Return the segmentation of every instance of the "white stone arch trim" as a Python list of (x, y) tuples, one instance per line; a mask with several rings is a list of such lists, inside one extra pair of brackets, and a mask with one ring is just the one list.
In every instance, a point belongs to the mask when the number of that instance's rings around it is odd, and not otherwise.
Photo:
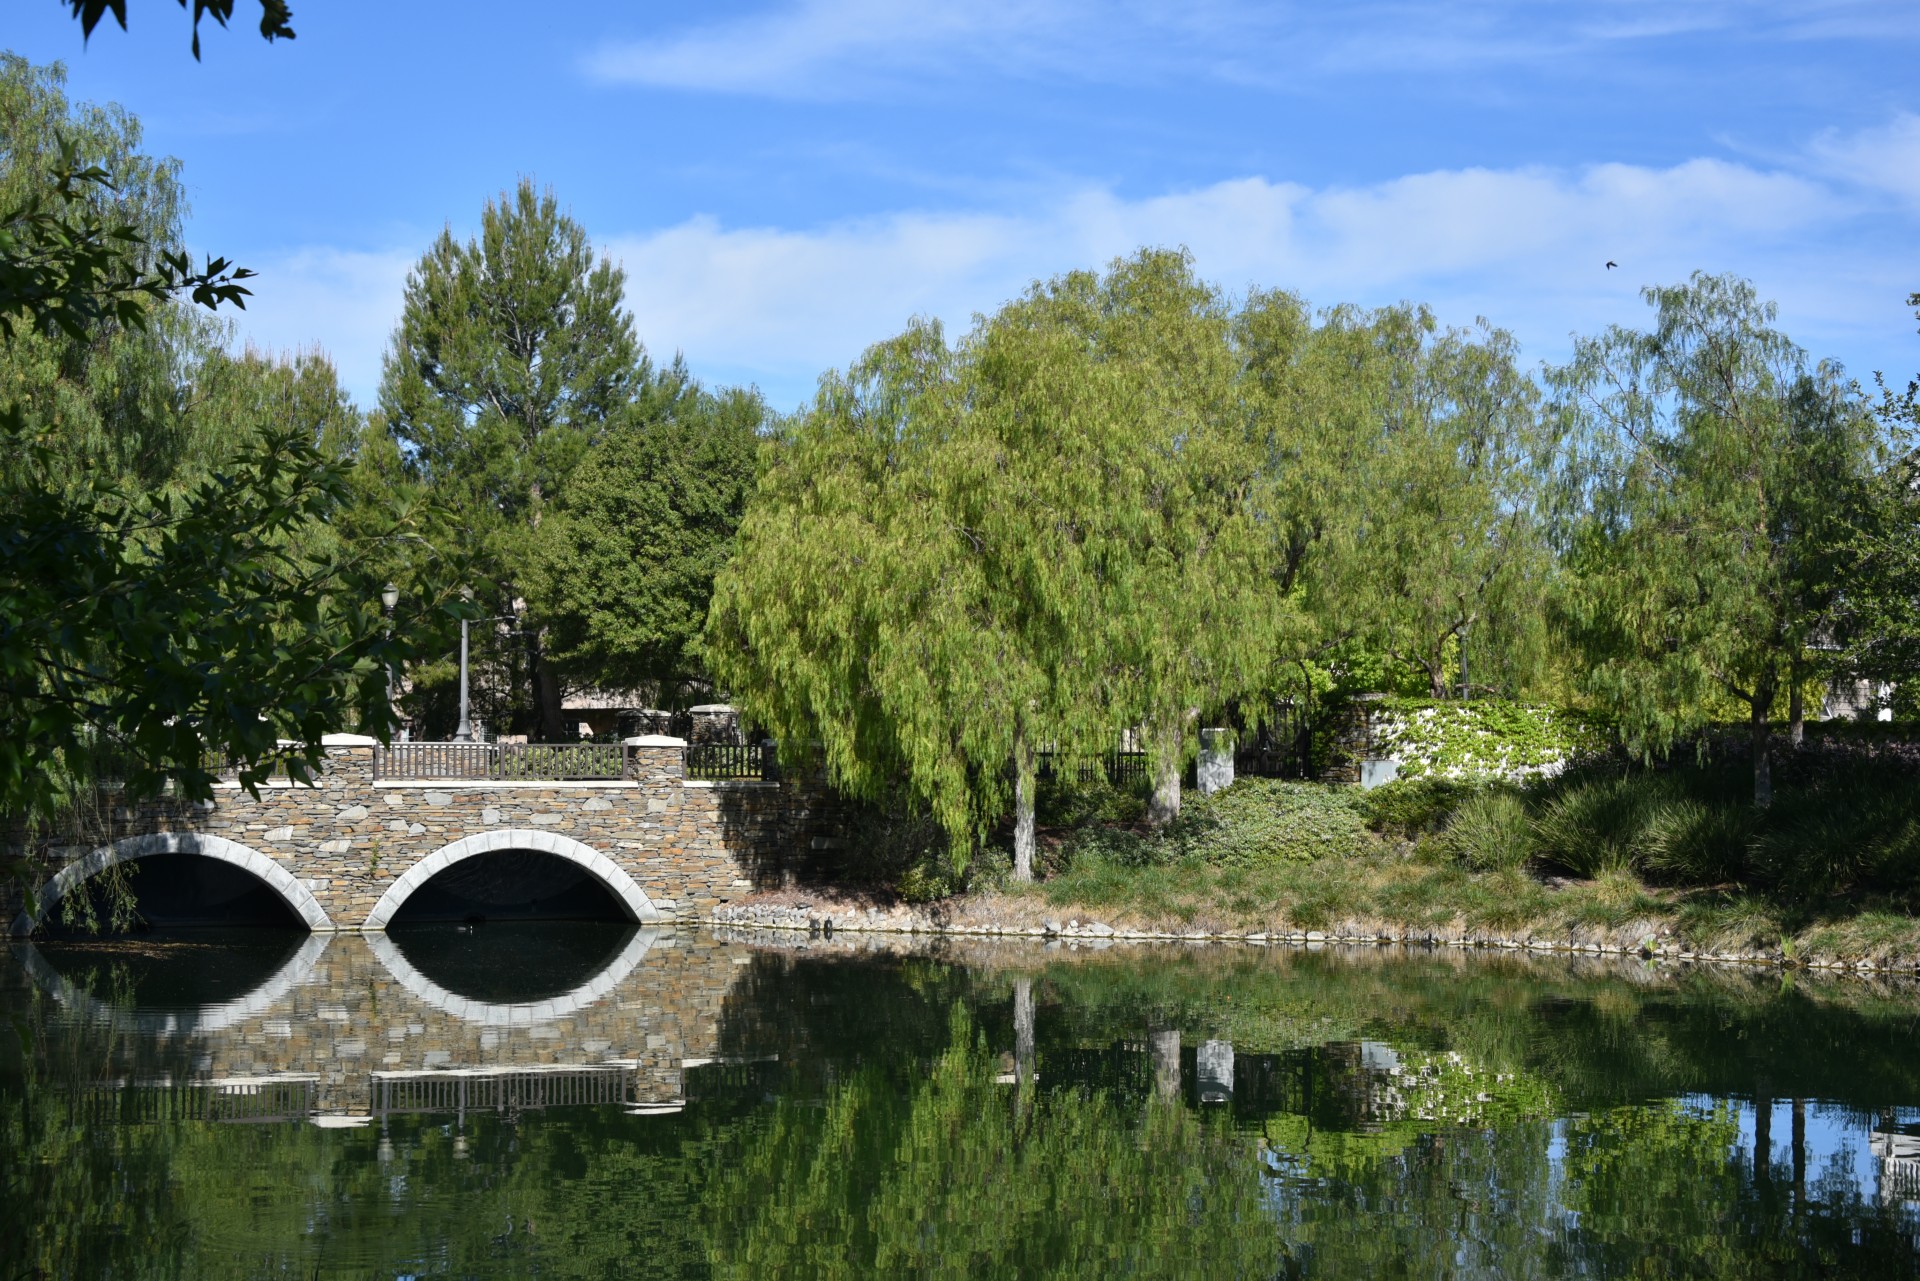
[(503, 829), (468, 836), (422, 858), (393, 882), (368, 915), (361, 929), (368, 931), (383, 931), (405, 901), (428, 880), (455, 863), (483, 854), (506, 851), (532, 851), (550, 854), (580, 866), (598, 879), (616, 898), (634, 923), (649, 924), (663, 916), (629, 874), (591, 846), (549, 830)]
[(568, 993), (537, 1001), (517, 1003), (487, 1002), (464, 997), (437, 984), (414, 967), (385, 933), (369, 933), (365, 937), (370, 949), (399, 984), (415, 997), (437, 1011), (485, 1026), (500, 1027), (530, 1026), (569, 1016), (595, 1004), (624, 982), (664, 932), (657, 929), (636, 929), (621, 950), (591, 981)]
[(169, 832), (130, 837), (97, 848), (66, 866), (38, 889), (32, 901), (15, 919), (10, 930), (14, 937), (27, 937), (59, 901), (88, 878), (116, 864), (160, 854), (192, 854), (228, 863), (247, 871), (276, 892), (313, 932), (330, 932), (336, 927), (309, 889), (283, 865), (252, 848), (220, 836), (187, 832)]
[(288, 998), (296, 987), (307, 981), (334, 937), (332, 933), (312, 933), (286, 962), (253, 991), (234, 1000), (179, 1010), (124, 1011), (99, 1000), (55, 971), (31, 943), (13, 944), (13, 953), (36, 983), (66, 1006), (78, 1010), (95, 1022), (112, 1024), (153, 1036), (200, 1035), (221, 1031), (268, 1014)]

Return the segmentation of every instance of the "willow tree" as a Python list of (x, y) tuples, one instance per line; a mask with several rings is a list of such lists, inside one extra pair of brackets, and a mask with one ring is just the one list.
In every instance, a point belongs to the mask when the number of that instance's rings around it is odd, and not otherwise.
[[(736, 555), (718, 581), (708, 629), (708, 656), (716, 677), (751, 718), (767, 726), (789, 750), (817, 739), (832, 781), (850, 795), (877, 803), (890, 797), (901, 778), (964, 850), (1007, 805), (1006, 767), (1054, 728), (1053, 692), (1031, 643), (1034, 616), (1057, 606), (1056, 577), (1038, 550), (989, 526), (994, 493), (1013, 497), (995, 478), (995, 444), (968, 406), (971, 362), (947, 344), (938, 324), (918, 324), (870, 351), (844, 375), (826, 376), (813, 408), (791, 424), (742, 522)], [(1038, 591), (1010, 590), (1023, 558)]]
[[(1050, 465), (1039, 483), (1059, 486), (1058, 516), (1078, 564), (1080, 629), (1062, 641), (1060, 659), (1112, 723), (1143, 730), (1154, 783), (1148, 819), (1161, 826), (1179, 815), (1181, 778), (1195, 718), (1264, 687), (1292, 602), (1275, 578), (1284, 573), (1285, 548), (1273, 528), (1272, 471), (1265, 467), (1265, 438), (1248, 406), (1229, 308), (1217, 290), (1194, 277), (1186, 253), (1143, 251), (1100, 276), (1077, 272), (1036, 290), (1001, 313), (989, 341), (1013, 347), (1052, 344), (1062, 354), (1056, 367), (1095, 396), (1078, 423), (1081, 451), (1069, 469)], [(1021, 387), (1007, 410), (1027, 425), (1039, 450), (1059, 431), (1048, 410), (1060, 393), (1041, 381)]]
[(1581, 501), (1583, 516), (1568, 538), (1561, 622), (1586, 659), (1586, 684), (1646, 746), (1659, 747), (1712, 722), (1727, 707), (1743, 708), (1752, 743), (1755, 805), (1771, 803), (1770, 724), (1779, 703), (1822, 658), (1844, 596), (1844, 575), (1886, 440), (1854, 388), (1829, 367), (1811, 368), (1804, 353), (1774, 327), (1775, 309), (1742, 280), (1696, 274), (1687, 284), (1645, 291), (1657, 320), (1647, 333), (1617, 328), (1577, 343), (1573, 363), (1552, 373), (1561, 408), (1578, 430), (1565, 476)]
[(1432, 696), (1445, 697), (1456, 676), (1463, 695), (1470, 687), (1476, 657), (1483, 680), (1522, 675), (1540, 652), (1539, 610), (1548, 565), (1540, 512), (1555, 445), (1549, 422), (1538, 413), (1538, 387), (1519, 368), (1512, 336), (1483, 325), (1479, 332), (1440, 329), (1426, 308), (1390, 307), (1361, 318), (1367, 351), (1352, 385), (1371, 427), (1361, 469), (1366, 491), (1354, 496), (1358, 529), (1344, 576), (1363, 642), (1424, 679)]
[(877, 800), (902, 778), (964, 849), (1012, 807), (1016, 876), (1032, 874), (1034, 779), (1041, 750), (1100, 746), (1129, 727), (1145, 727), (1156, 765), (1157, 816), (1176, 814), (1183, 739), (1196, 708), (1239, 692), (1265, 664), (1264, 623), (1278, 606), (1262, 575), (1266, 537), (1247, 498), (1258, 470), (1236, 405), (1224, 307), (1180, 255), (1145, 252), (1100, 276), (1078, 272), (1033, 289), (950, 348), (937, 325), (921, 324), (871, 350), (846, 376), (827, 377), (812, 409), (790, 425), (743, 523), (736, 557), (718, 584), (707, 637), (714, 673), (748, 712), (792, 745), (818, 739), (835, 783), (854, 795)]

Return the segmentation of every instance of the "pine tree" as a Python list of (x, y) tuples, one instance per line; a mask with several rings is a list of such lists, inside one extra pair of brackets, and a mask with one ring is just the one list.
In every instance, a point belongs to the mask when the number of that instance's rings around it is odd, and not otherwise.
[[(461, 516), (450, 552), (468, 557), (483, 580), (475, 583), (481, 614), (510, 617), (525, 597), (524, 583), (541, 524), (587, 451), (615, 425), (651, 378), (651, 368), (622, 303), (624, 273), (604, 257), (596, 261), (583, 228), (559, 210), (553, 195), (524, 180), (515, 192), (485, 206), (479, 236), (462, 245), (444, 231), (408, 278), (401, 319), (385, 362), (379, 401), (385, 422), (426, 491)], [(543, 620), (529, 616), (519, 627), (535, 732), (545, 740), (564, 734), (559, 673), (549, 658)]]

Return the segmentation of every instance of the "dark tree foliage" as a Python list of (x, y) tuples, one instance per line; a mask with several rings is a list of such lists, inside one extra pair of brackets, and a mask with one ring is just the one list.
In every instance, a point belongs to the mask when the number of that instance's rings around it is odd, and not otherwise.
[(588, 453), (570, 478), (566, 496), (537, 541), (530, 585), (535, 605), (551, 627), (554, 657), (581, 679), (617, 689), (646, 688), (663, 703), (675, 703), (708, 680), (700, 643), (716, 576), (732, 555), (736, 532), (753, 488), (766, 407), (754, 391), (733, 389), (709, 393), (676, 367), (634, 405), (633, 412)]
[[(83, 35), (89, 38), (102, 18), (110, 13), (124, 32), (127, 28), (127, 0), (62, 0), (82, 25)], [(296, 34), (290, 26), (291, 8), (284, 0), (260, 0), (261, 10), (259, 29), (262, 36), (270, 42), (276, 39), (293, 40)], [(229, 25), (237, 0), (192, 0), (192, 54), (197, 61), (201, 55), (199, 29), (202, 18), (209, 15), (223, 28)], [(189, 0), (177, 0), (182, 9), (188, 9)]]

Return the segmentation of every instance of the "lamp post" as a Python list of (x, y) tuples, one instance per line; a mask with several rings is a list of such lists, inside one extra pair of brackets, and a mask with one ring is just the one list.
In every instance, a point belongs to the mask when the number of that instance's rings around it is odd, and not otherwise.
[[(380, 595), (386, 623), (384, 636), (387, 641), (391, 640), (393, 615), (400, 595), (398, 587), (390, 581), (382, 590)], [(386, 702), (390, 719), (393, 719), (394, 691), (394, 673), (390, 655), (385, 665), (386, 673)]]
[[(463, 616), (460, 623), (459, 696), (459, 719), (454, 738), (455, 742), (470, 742), (472, 738), (469, 709), (469, 620)], [(473, 594), (471, 588), (462, 588), (461, 593), (464, 600), (471, 601)]]

